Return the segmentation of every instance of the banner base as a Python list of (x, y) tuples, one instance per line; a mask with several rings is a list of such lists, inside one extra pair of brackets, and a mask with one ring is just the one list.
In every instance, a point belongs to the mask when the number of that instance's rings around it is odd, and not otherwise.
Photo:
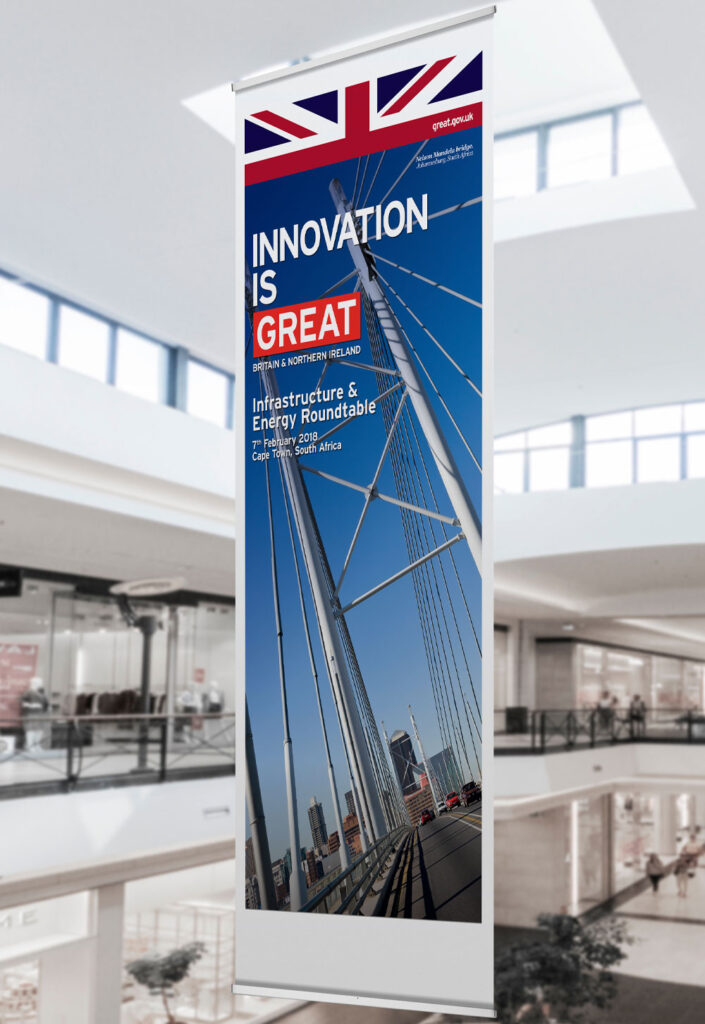
[(376, 1007), (384, 1009), (403, 1010), (446, 1014), (454, 1016), (475, 1017), (490, 1019), (496, 1019), (496, 1012), (493, 1007), (438, 1003), (409, 1000), (398, 1000), (354, 995), (349, 993), (338, 992), (293, 990), (273, 986), (263, 987), (237, 983), (232, 986), (233, 995), (249, 995), (284, 999), (292, 1002), (291, 1010), (295, 1009), (294, 1003), (321, 1002)]

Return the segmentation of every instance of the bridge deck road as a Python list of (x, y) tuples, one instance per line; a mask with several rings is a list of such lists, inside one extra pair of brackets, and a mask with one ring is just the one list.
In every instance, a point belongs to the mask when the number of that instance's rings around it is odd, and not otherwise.
[(471, 922), (479, 922), (481, 918), (481, 845), (482, 818), (481, 801), (473, 805), (441, 815), (425, 825), (416, 829), (407, 855), (402, 858), (394, 884), (394, 893), (387, 912), (390, 916)]

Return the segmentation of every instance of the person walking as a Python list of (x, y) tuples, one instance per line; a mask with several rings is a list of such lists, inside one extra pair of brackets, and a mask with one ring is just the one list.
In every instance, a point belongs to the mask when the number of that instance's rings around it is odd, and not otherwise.
[(657, 893), (659, 888), (659, 884), (665, 873), (663, 863), (656, 853), (652, 852), (649, 856), (646, 865), (646, 876), (650, 879), (652, 886), (652, 892)]
[(688, 883), (690, 867), (688, 857), (682, 853), (676, 862), (674, 869), (674, 875), (677, 881), (678, 897), (687, 898)]

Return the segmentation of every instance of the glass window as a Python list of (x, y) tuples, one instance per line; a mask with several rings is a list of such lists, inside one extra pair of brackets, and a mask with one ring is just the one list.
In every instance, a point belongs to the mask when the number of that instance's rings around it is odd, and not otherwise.
[(540, 449), (530, 452), (529, 475), (529, 490), (534, 491), (561, 489), (569, 487), (569, 448), (556, 448), (554, 449)]
[(705, 430), (705, 402), (691, 402), (685, 404), (683, 408), (684, 416), (684, 431), (694, 431)]
[(602, 487), (626, 485), (633, 483), (632, 450), (632, 440), (619, 440), (586, 445), (585, 466), (585, 482), (587, 487)]
[(46, 355), (48, 324), (49, 301), (44, 295), (4, 278), (0, 278), (0, 343), (43, 359)]
[(155, 402), (162, 402), (165, 390), (166, 354), (163, 346), (148, 340), (127, 330), (120, 328), (117, 333), (116, 376), (115, 383), (118, 388), (136, 396)]
[(205, 366), (190, 359), (188, 364), (187, 387), (187, 412), (195, 416), (225, 427), (227, 422), (227, 409), (228, 379), (225, 374)]
[(494, 155), (494, 199), (504, 199), (525, 196), (537, 191), (537, 168), (538, 134), (536, 130), (498, 139), (495, 144)]
[(520, 432), (509, 434), (495, 439), (495, 451), (511, 451), (524, 448), (526, 444), (526, 432)]
[(59, 322), (59, 347), (58, 360), (60, 365), (102, 381), (107, 381), (109, 341), (109, 327), (106, 322), (72, 307), (62, 305), (60, 309)]
[(657, 439), (639, 441), (637, 449), (637, 482), (674, 481), (680, 479), (680, 438), (661, 438)]
[(560, 423), (538, 428), (528, 431), (528, 446), (532, 448), (537, 447), (543, 447), (570, 444), (572, 439), (572, 431), (570, 422)]
[(641, 104), (620, 110), (618, 125), (619, 138), (618, 149), (618, 170), (620, 174), (636, 173), (670, 165), (672, 161), (668, 150), (648, 110)]
[(524, 489), (524, 452), (515, 452), (496, 455), (494, 461), (494, 480), (495, 490), (501, 493), (521, 493)]
[(678, 658), (663, 656), (654, 656), (652, 660), (652, 688), (651, 705), (653, 709), (664, 710), (681, 709), (683, 705), (683, 670), (684, 662)]
[(682, 407), (678, 405), (672, 405), (636, 410), (634, 414), (634, 431), (636, 436), (643, 436), (678, 433), (681, 431), (682, 417)]
[(554, 126), (549, 129), (547, 163), (547, 186), (553, 187), (608, 178), (612, 172), (612, 115), (601, 115)]
[(586, 418), (586, 441), (607, 440), (630, 437), (633, 431), (633, 415), (631, 411), (618, 413), (594, 416)]
[(705, 477), (705, 434), (691, 436), (687, 440), (687, 470), (686, 475), (690, 478), (700, 478)]

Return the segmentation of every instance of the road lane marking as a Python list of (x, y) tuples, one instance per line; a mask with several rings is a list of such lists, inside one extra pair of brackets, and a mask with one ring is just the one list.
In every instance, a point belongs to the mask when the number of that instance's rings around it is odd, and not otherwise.
[(454, 820), (465, 824), (469, 827), (474, 828), (478, 832), (482, 833), (482, 828), (472, 822), (467, 820), (463, 817), (455, 817), (454, 815)]
[(459, 814), (451, 814), (449, 818), (457, 820), (462, 820), (468, 818), (472, 820), (482, 822), (482, 818), (480, 814), (464, 813)]

